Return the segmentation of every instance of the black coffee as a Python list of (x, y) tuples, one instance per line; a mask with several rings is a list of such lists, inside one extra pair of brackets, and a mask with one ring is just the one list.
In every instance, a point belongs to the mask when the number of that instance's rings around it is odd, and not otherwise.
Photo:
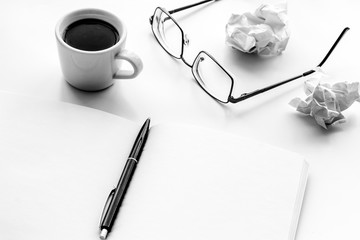
[(106, 49), (116, 44), (119, 40), (119, 34), (117, 30), (110, 24), (102, 20), (89, 18), (90, 19), (85, 19), (79, 20), (69, 25), (65, 31), (64, 37), (64, 41), (71, 46), (78, 49), (88, 51), (97, 51), (101, 50)]

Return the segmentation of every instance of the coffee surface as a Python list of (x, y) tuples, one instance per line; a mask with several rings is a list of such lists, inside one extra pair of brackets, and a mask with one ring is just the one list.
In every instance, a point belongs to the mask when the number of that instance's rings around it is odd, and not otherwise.
[(82, 19), (75, 22), (69, 25), (65, 31), (64, 37), (64, 41), (71, 46), (78, 49), (88, 51), (97, 51), (106, 49), (114, 45), (119, 41), (120, 37), (118, 31), (109, 23), (102, 20), (89, 18), (90, 19)]

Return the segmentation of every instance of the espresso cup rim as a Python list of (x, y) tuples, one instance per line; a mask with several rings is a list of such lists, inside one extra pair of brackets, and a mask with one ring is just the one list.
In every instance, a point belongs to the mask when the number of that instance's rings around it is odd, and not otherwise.
[[(122, 20), (115, 15), (108, 11), (97, 8), (82, 8), (68, 13), (61, 18), (57, 23), (55, 29), (55, 34), (57, 39), (59, 43), (65, 47), (70, 49), (76, 52), (86, 54), (100, 54), (112, 51), (120, 46), (124, 42), (126, 38), (127, 32), (126, 28)], [(109, 22), (109, 23), (113, 25), (119, 33), (119, 39), (116, 44), (108, 48), (100, 50), (92, 51), (82, 50), (71, 46), (64, 41), (63, 35), (66, 28), (72, 23), (79, 20), (83, 19), (90, 18), (90, 17)], [(108, 18), (111, 18), (116, 21), (121, 25), (121, 29), (119, 29), (119, 26), (110, 22)], [(74, 18), (68, 22), (65, 27), (63, 25), (65, 21), (70, 18)], [(64, 27), (64, 30), (60, 29)]]

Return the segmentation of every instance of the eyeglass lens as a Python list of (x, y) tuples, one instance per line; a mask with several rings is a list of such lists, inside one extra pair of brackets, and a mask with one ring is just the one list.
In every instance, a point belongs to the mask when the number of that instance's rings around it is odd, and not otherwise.
[(230, 76), (212, 57), (206, 53), (202, 51), (196, 58), (193, 65), (192, 70), (194, 76), (197, 81), (204, 90), (210, 95), (219, 101), (224, 102), (222, 103), (227, 103), (232, 87), (233, 82)]
[(169, 54), (176, 58), (180, 58), (182, 53), (183, 43), (183, 36), (182, 31), (177, 25), (171, 18), (170, 16), (159, 8), (157, 8), (154, 14), (152, 28), (154, 34), (161, 45)]
[[(193, 75), (201, 87), (211, 96), (219, 101), (226, 103), (228, 100), (232, 87), (232, 79), (228, 74), (214, 59), (204, 52), (200, 52), (194, 61), (192, 68)], [(171, 55), (176, 58), (181, 58), (183, 49), (183, 33), (180, 27), (172, 19), (169, 15), (160, 8), (157, 8), (154, 13), (152, 27), (155, 36), (162, 47)]]

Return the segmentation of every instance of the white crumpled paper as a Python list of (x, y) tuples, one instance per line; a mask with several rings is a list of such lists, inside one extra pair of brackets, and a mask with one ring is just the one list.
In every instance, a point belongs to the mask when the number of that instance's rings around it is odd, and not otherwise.
[(321, 83), (320, 81), (327, 77), (323, 72), (319, 71), (315, 76), (315, 77), (305, 81), (304, 90), (307, 96), (306, 100), (302, 100), (299, 98), (295, 98), (288, 103), (300, 112), (309, 115), (313, 117), (319, 125), (326, 129), (329, 126), (345, 122), (345, 118), (342, 114), (342, 112), (351, 106), (356, 101), (360, 102), (359, 89), (359, 82), (350, 83), (344, 82), (339, 82), (332, 85), (328, 83)]
[(287, 21), (287, 8), (285, 3), (283, 4), (271, 5), (263, 4), (253, 13), (247, 12), (243, 14), (232, 14), (226, 26), (226, 44), (239, 50), (246, 53), (256, 53), (263, 56), (275, 56), (280, 54), (286, 47), (290, 36)]

